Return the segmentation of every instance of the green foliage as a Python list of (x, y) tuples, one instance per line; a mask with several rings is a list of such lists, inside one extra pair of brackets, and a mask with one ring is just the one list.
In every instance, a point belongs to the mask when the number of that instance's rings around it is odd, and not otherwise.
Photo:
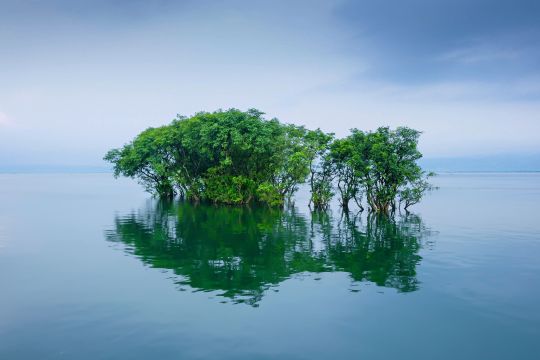
[(403, 126), (394, 130), (383, 127), (374, 132), (364, 132), (354, 128), (348, 138), (338, 139), (320, 130), (309, 130), (304, 127), (280, 123), (277, 119), (265, 120), (261, 111), (253, 109), (243, 112), (235, 108), (224, 111), (200, 112), (191, 117), (178, 116), (170, 125), (145, 130), (132, 141), (121, 148), (109, 151), (104, 158), (113, 164), (115, 176), (125, 176), (135, 178), (149, 191), (160, 197), (171, 198), (176, 194), (196, 202), (203, 200), (227, 204), (245, 204), (257, 201), (273, 206), (280, 206), (297, 191), (299, 185), (308, 180), (311, 192), (310, 203), (317, 209), (326, 209), (334, 194), (334, 184), (338, 189), (341, 206), (346, 210), (353, 199), (363, 211), (362, 201), (364, 196), (370, 209), (376, 212), (387, 212), (401, 203), (406, 208), (420, 201), (423, 195), (433, 187), (427, 182), (429, 176), (416, 164), (421, 155), (417, 148), (420, 132)]
[(259, 185), (256, 192), (259, 200), (271, 206), (283, 206), (284, 200), (277, 188), (273, 185), (267, 182)]
[(307, 131), (304, 138), (305, 144), (305, 150), (309, 163), (309, 181), (311, 193), (310, 203), (313, 203), (315, 209), (326, 209), (334, 194), (332, 183), (333, 175), (330, 159), (330, 146), (334, 138), (334, 134), (327, 134), (317, 128), (315, 131)]
[(423, 195), (430, 187), (427, 181), (427, 175), (422, 170), (417, 162), (422, 156), (417, 147), (420, 132), (406, 127), (400, 127), (395, 130), (391, 130), (387, 127), (382, 127), (373, 132), (364, 132), (354, 129), (348, 139), (351, 143), (352, 155), (351, 165), (354, 170), (358, 186), (366, 193), (366, 200), (372, 211), (384, 213), (394, 209), (399, 195), (409, 206), (419, 201)]
[(355, 166), (354, 160), (356, 156), (355, 149), (351, 137), (343, 139), (338, 139), (333, 142), (330, 149), (329, 157), (329, 161), (337, 179), (337, 187), (340, 194), (340, 203), (345, 210), (348, 210), (350, 199), (359, 199), (361, 194), (358, 176)]
[(311, 183), (311, 201), (316, 209), (326, 209), (334, 195), (334, 192), (332, 182), (333, 177), (331, 169), (330, 163), (327, 158), (321, 160), (322, 164), (321, 168), (312, 174)]
[(418, 177), (415, 181), (411, 182), (402, 188), (399, 192), (399, 203), (403, 205), (405, 210), (408, 210), (409, 207), (420, 202), (424, 195), (428, 192), (437, 189), (426, 180), (430, 177), (435, 176), (435, 173), (430, 173), (422, 177)]
[(172, 174), (174, 166), (172, 159), (167, 149), (167, 127), (161, 127), (159, 128), (151, 128), (146, 130), (137, 136), (133, 142), (119, 149), (113, 149), (107, 153), (104, 159), (114, 164), (114, 172), (115, 176), (121, 175), (138, 179), (141, 184), (149, 191), (157, 194), (162, 197), (172, 197), (175, 193), (173, 185)]
[[(244, 204), (257, 200), (281, 205), (284, 199), (292, 195), (306, 178), (309, 171), (309, 164), (303, 145), (304, 128), (282, 124), (276, 119), (266, 120), (262, 117), (263, 113), (253, 109), (243, 112), (235, 109), (210, 113), (202, 112), (190, 117), (178, 117), (170, 125), (154, 129), (148, 129), (136, 137), (134, 141), (119, 149), (112, 149), (104, 159), (114, 164), (115, 176), (122, 175), (137, 178), (148, 190), (160, 196), (171, 196), (177, 193), (181, 196), (195, 201), (206, 200), (218, 203), (235, 204)], [(275, 199), (275, 193), (279, 194), (279, 199)], [(261, 184), (265, 185), (258, 191)]]

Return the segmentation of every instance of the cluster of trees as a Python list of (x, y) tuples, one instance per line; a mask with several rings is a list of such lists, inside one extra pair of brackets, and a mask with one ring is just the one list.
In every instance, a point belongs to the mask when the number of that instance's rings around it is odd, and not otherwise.
[(145, 130), (132, 141), (121, 148), (110, 150), (103, 159), (113, 163), (115, 176), (121, 175), (138, 179), (147, 190), (164, 198), (178, 196), (197, 202), (202, 200), (228, 204), (245, 204), (256, 201), (279, 207), (296, 192), (300, 184), (307, 182), (311, 190), (311, 204), (318, 209), (326, 208), (337, 191), (341, 205), (346, 211), (353, 200), (362, 210), (365, 203), (374, 212), (387, 212), (401, 205), (406, 209), (420, 200), (432, 187), (427, 180), (432, 174), (425, 173), (416, 162), (422, 156), (417, 147), (420, 132), (403, 126), (393, 131), (385, 126), (371, 133), (353, 129), (347, 138), (336, 139), (334, 135), (296, 125), (284, 124), (275, 119), (265, 120), (261, 111), (251, 109), (245, 112), (235, 109), (225, 111), (201, 112), (191, 117), (178, 117), (169, 125)]

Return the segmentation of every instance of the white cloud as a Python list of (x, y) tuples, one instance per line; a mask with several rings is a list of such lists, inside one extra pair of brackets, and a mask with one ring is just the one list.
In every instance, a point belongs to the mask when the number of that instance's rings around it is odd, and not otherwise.
[(512, 32), (504, 36), (490, 37), (481, 37), (471, 38), (467, 41), (464, 41), (462, 45), (457, 47), (442, 54), (435, 59), (439, 61), (459, 63), (466, 65), (491, 63), (518, 62), (527, 61), (531, 59), (538, 59), (540, 53), (535, 41), (531, 43), (523, 39), (535, 39), (540, 35), (535, 32), (519, 31), (517, 32)]
[(420, 145), (426, 157), (484, 155), (501, 153), (540, 152), (540, 102), (517, 100), (500, 95), (500, 86), (478, 83), (472, 85), (468, 83), (439, 83), (439, 84), (416, 86), (402, 86), (378, 84), (371, 84), (348, 91), (326, 93), (303, 99), (284, 111), (280, 110), (284, 118), (292, 118), (301, 123), (308, 123), (312, 126), (318, 126), (328, 131), (334, 131), (340, 136), (345, 135), (351, 127), (356, 127), (365, 130), (372, 130), (380, 126), (409, 126), (423, 131)]
[[(538, 78), (525, 78), (503, 83), (483, 81), (449, 81), (407, 85), (369, 81), (361, 76), (377, 65), (364, 60), (372, 58), (369, 45), (362, 37), (349, 38), (349, 34), (331, 18), (332, 5), (323, 8), (304, 6), (294, 9), (277, 7), (272, 3), (263, 8), (243, 9), (228, 6), (190, 9), (188, 13), (165, 15), (129, 26), (107, 29), (85, 22), (67, 23), (71, 30), (32, 38), (32, 46), (20, 45), (0, 60), (0, 69), (17, 69), (3, 74), (0, 95), (3, 110), (11, 114), (0, 113), (0, 146), (10, 150), (9, 158), (13, 161), (100, 164), (103, 153), (111, 147), (120, 146), (146, 127), (167, 123), (178, 113), (189, 115), (197, 111), (233, 107), (244, 109), (256, 107), (284, 121), (322, 128), (342, 136), (352, 127), (370, 130), (383, 125), (406, 125), (425, 131), (420, 143), (426, 156), (476, 155), (497, 152), (540, 150), (540, 82)], [(519, 52), (512, 53), (507, 41), (499, 47), (476, 42), (448, 53), (440, 59), (450, 62), (481, 62), (489, 59), (519, 56)], [(347, 46), (355, 49), (352, 57)]]
[(466, 64), (471, 64), (485, 62), (489, 61), (512, 60), (518, 59), (526, 54), (523, 49), (519, 49), (497, 46), (486, 44), (481, 45), (471, 46), (453, 50), (442, 55), (437, 59), (444, 61), (451, 61)]

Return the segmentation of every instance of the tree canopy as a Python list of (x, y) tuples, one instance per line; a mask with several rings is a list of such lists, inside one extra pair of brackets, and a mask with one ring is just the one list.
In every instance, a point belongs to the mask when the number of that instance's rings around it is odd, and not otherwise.
[(302, 126), (281, 123), (276, 119), (265, 120), (263, 112), (253, 109), (244, 112), (236, 109), (202, 112), (189, 117), (179, 116), (168, 125), (144, 130), (134, 140), (120, 148), (110, 150), (103, 158), (114, 165), (114, 175), (135, 178), (150, 192), (164, 198), (179, 196), (190, 200), (229, 204), (265, 203), (271, 206), (280, 206), (297, 191), (300, 184), (308, 182), (311, 192), (310, 204), (319, 209), (327, 208), (337, 187), (340, 204), (347, 210), (351, 199), (361, 208), (364, 194), (369, 209), (378, 212), (386, 212), (401, 204), (406, 208), (420, 201), (424, 193), (431, 189), (427, 175), (416, 163), (421, 156), (417, 148), (420, 132), (403, 126), (394, 130), (384, 127), (372, 132), (365, 132), (355, 129), (345, 138), (339, 139), (318, 129), (310, 130)]

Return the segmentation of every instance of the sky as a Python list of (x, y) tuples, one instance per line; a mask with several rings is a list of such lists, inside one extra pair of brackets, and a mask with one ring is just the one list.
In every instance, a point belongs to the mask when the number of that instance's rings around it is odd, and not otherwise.
[(230, 108), (257, 108), (282, 121), (317, 128), (345, 136), (351, 127), (372, 131), (380, 126), (410, 126), (423, 132), (419, 145), (426, 158), (481, 158), (489, 156), (536, 156), (540, 151), (540, 1), (510, 0), (316, 1), (259, 1), (255, 0), (219, 1), (142, 1), (0, 0), (0, 166), (103, 166), (102, 156), (108, 149), (121, 146), (145, 128), (169, 123), (176, 115)]

